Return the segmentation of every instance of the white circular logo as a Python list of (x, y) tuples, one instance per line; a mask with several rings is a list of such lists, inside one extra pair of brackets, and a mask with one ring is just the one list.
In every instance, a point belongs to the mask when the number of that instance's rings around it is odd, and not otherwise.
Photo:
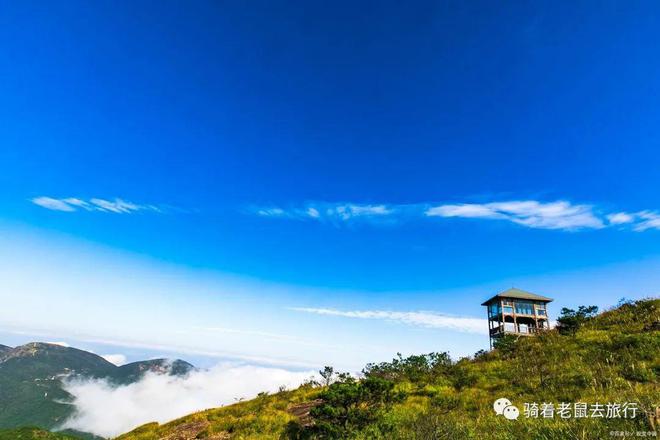
[(509, 420), (514, 420), (518, 418), (520, 413), (519, 412), (518, 408), (512, 405), (506, 406), (503, 412), (504, 417)]
[(512, 405), (511, 401), (505, 398), (499, 398), (494, 402), (493, 407), (494, 410), (497, 415), (502, 415), (505, 408)]

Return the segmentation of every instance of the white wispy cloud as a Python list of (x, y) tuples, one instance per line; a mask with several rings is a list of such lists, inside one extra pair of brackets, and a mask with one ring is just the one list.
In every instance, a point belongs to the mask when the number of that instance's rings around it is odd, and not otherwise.
[(626, 224), (634, 221), (634, 216), (629, 214), (625, 212), (618, 212), (616, 213), (612, 213), (607, 215), (606, 217), (609, 223), (612, 225)]
[(377, 204), (309, 202), (299, 207), (286, 208), (275, 206), (264, 208), (253, 208), (251, 212), (264, 217), (326, 222), (337, 225), (365, 219), (370, 223), (393, 224), (408, 220), (431, 218), (458, 218), (507, 221), (528, 228), (570, 231), (602, 229), (617, 226), (625, 226), (631, 230), (640, 232), (650, 229), (660, 229), (660, 213), (648, 210), (630, 213), (626, 212), (608, 212), (589, 204), (578, 204), (563, 200), (552, 201), (526, 200), (510, 200), (481, 203), (457, 203)]
[(35, 204), (44, 208), (51, 210), (70, 212), (74, 211), (77, 209), (70, 204), (60, 199), (56, 199), (48, 197), (37, 197), (30, 200)]
[(256, 213), (261, 216), (268, 217), (280, 217), (287, 216), (287, 212), (280, 208), (264, 208), (256, 210)]
[(644, 211), (636, 213), (635, 212), (635, 216), (638, 220), (634, 226), (634, 230), (639, 231), (644, 231), (648, 229), (653, 229), (660, 230), (660, 213), (656, 212), (648, 211)]
[(359, 311), (344, 311), (326, 308), (311, 308), (295, 307), (290, 309), (295, 311), (320, 315), (334, 316), (358, 319), (371, 319), (392, 321), (410, 325), (431, 328), (445, 329), (471, 333), (475, 333), (482, 334), (487, 333), (487, 322), (483, 319), (468, 317), (460, 317), (431, 312), (423, 311), (411, 312), (367, 310)]
[(79, 210), (92, 211), (121, 214), (133, 213), (139, 211), (144, 211), (163, 212), (160, 208), (154, 205), (142, 204), (137, 204), (119, 198), (111, 199), (91, 198), (87, 200), (72, 197), (64, 198), (54, 198), (45, 196), (42, 196), (31, 199), (31, 202), (46, 209), (67, 212), (74, 212)]
[(615, 226), (620, 225), (630, 225), (634, 231), (640, 232), (652, 229), (660, 230), (660, 212), (645, 210), (643, 211), (629, 213), (627, 212), (619, 212), (607, 215), (607, 218), (610, 224)]
[(505, 218), (499, 214), (494, 210), (484, 205), (474, 204), (448, 204), (429, 208), (425, 213), (428, 216), (453, 217), (478, 218)]
[(533, 200), (520, 201), (495, 202), (483, 204), (465, 204), (443, 205), (430, 208), (424, 213), (428, 216), (498, 219), (507, 220), (530, 228), (571, 230), (584, 229), (599, 229), (605, 227), (605, 223), (594, 211), (593, 207), (589, 205), (574, 205), (566, 201), (558, 201), (545, 203)]
[(251, 211), (262, 217), (280, 218), (284, 218), (300, 220), (311, 220), (333, 222), (346, 222), (354, 220), (370, 220), (385, 219), (394, 214), (394, 209), (384, 204), (333, 203), (325, 202), (310, 202), (301, 207), (286, 208), (278, 207), (267, 207), (252, 209)]

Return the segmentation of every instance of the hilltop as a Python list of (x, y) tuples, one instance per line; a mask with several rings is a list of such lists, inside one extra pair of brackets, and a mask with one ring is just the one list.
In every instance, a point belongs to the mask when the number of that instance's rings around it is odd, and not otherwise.
[(193, 365), (185, 361), (178, 359), (173, 360), (165, 359), (154, 359), (129, 363), (121, 366), (116, 369), (111, 377), (116, 384), (126, 384), (138, 381), (146, 372), (152, 372), (160, 374), (167, 374), (175, 376), (183, 376), (196, 369)]
[(118, 367), (96, 354), (70, 347), (47, 343), (34, 342), (13, 348), (3, 346), (0, 350), (0, 429), (33, 426), (46, 429), (54, 429), (71, 415), (74, 408), (68, 402), (72, 398), (63, 388), (63, 379), (69, 377), (92, 378), (103, 378), (117, 384), (131, 383), (138, 380), (148, 371), (178, 375), (183, 375), (195, 368), (186, 361), (159, 359), (135, 362)]
[[(610, 431), (646, 432), (658, 429), (660, 397), (660, 299), (627, 302), (596, 316), (580, 320), (568, 331), (548, 331), (536, 337), (505, 340), (494, 351), (478, 353), (455, 362), (445, 353), (396, 358), (391, 362), (366, 365), (361, 381), (326, 370), (327, 386), (310, 383), (291, 391), (285, 391), (272, 395), (263, 394), (252, 400), (196, 413), (162, 425), (153, 422), (121, 436), (117, 440), (196, 439), (309, 439), (313, 438), (378, 439), (533, 439), (554, 440), (611, 438)], [(639, 411), (634, 418), (536, 418), (523, 416), (524, 403), (544, 403), (636, 403)], [(504, 396), (520, 408), (521, 417), (515, 422), (494, 414), (493, 401)]]

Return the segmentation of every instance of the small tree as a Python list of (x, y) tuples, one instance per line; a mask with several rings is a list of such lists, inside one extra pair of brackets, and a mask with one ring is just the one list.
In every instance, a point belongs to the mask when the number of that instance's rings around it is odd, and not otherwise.
[(485, 349), (480, 349), (473, 355), (473, 359), (476, 361), (478, 361), (486, 359), (488, 355), (488, 351), (484, 350)]
[(321, 383), (323, 386), (327, 386), (331, 385), (334, 380), (335, 372), (333, 367), (331, 366), (326, 366), (321, 370), (319, 371), (319, 375), (320, 375), (322, 379)]
[(579, 306), (578, 310), (566, 308), (562, 308), (560, 315), (557, 320), (557, 328), (561, 334), (569, 334), (574, 335), (580, 327), (582, 327), (586, 322), (594, 317), (598, 312), (598, 306)]

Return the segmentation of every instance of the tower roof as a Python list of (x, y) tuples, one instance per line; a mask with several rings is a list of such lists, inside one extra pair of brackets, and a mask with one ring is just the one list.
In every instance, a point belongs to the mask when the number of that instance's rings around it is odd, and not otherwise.
[(487, 300), (480, 305), (485, 306), (495, 299), (500, 298), (504, 298), (523, 299), (528, 300), (545, 302), (549, 302), (553, 301), (553, 299), (525, 291), (515, 288), (511, 288), (495, 295)]

